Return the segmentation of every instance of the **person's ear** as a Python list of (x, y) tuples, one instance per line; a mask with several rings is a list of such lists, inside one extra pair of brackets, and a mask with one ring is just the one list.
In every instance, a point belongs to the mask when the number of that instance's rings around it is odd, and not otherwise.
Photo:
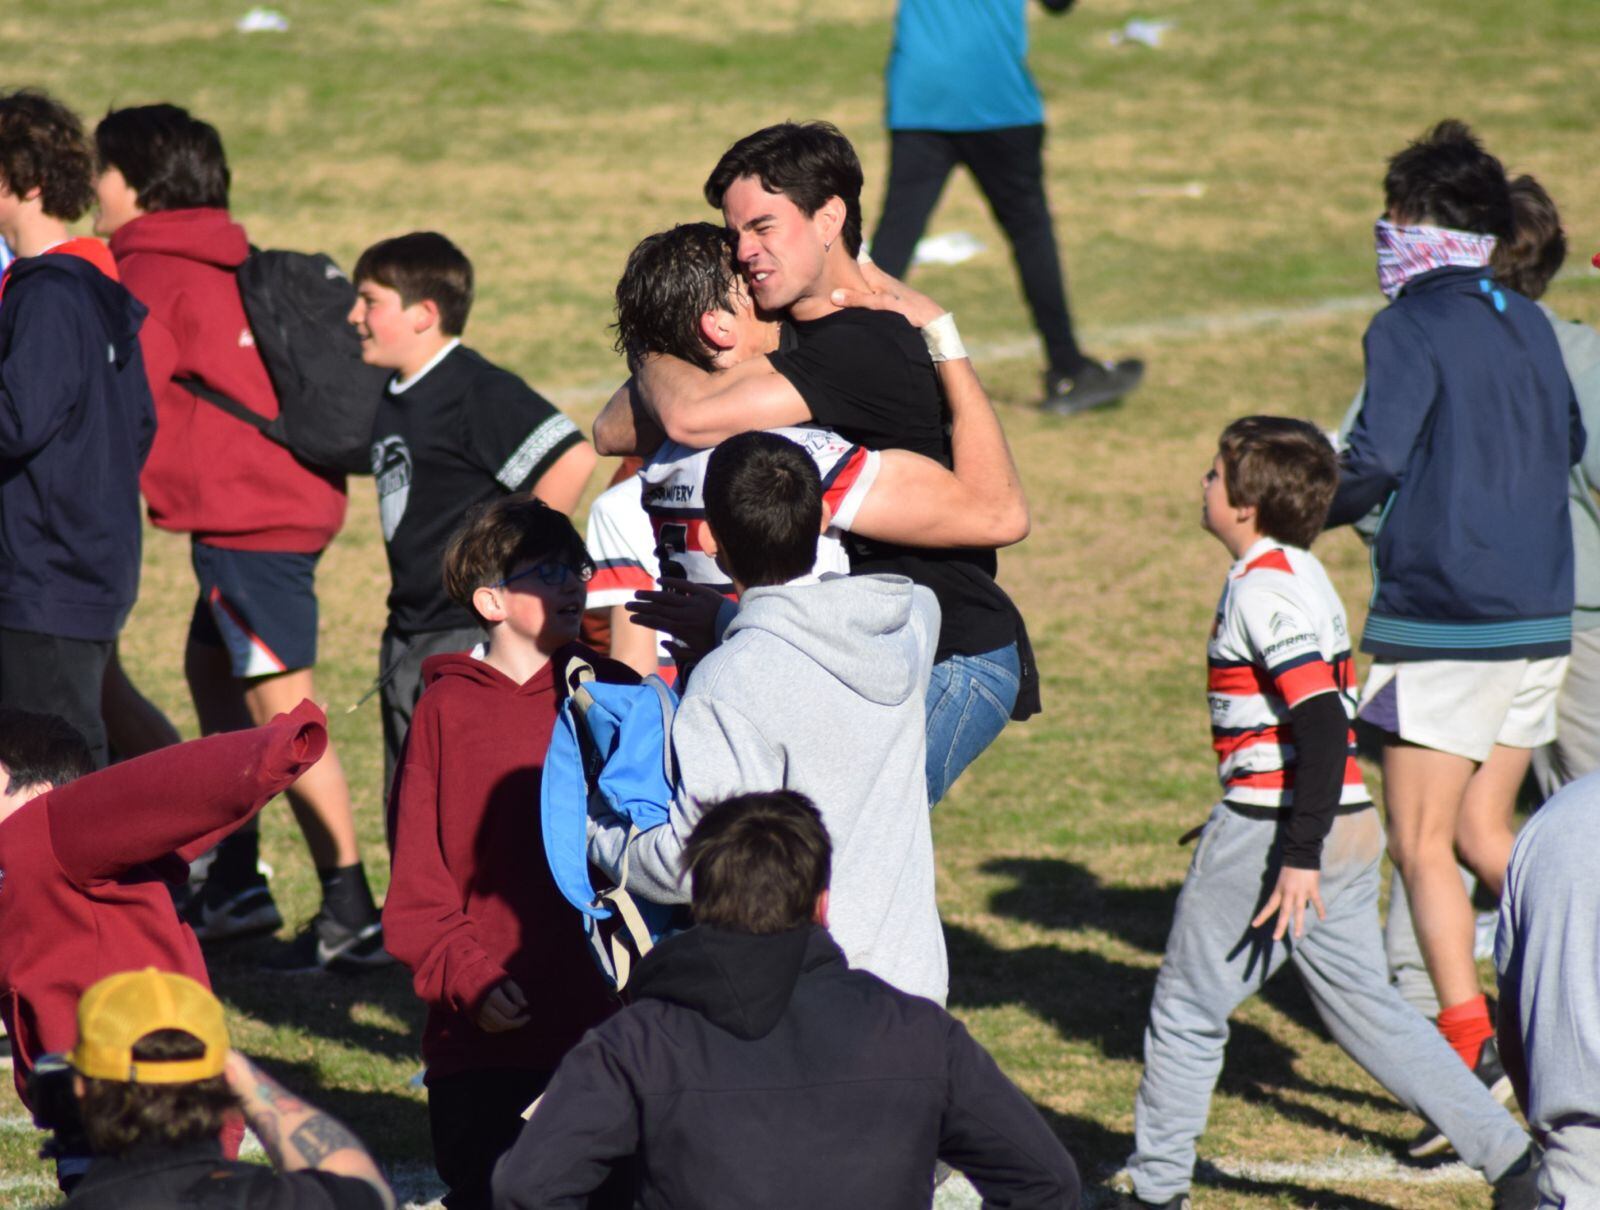
[(833, 511), (825, 498), (821, 503), (821, 520), (819, 529), (819, 533), (825, 534), (829, 529), (833, 519)]
[(847, 208), (844, 200), (836, 195), (827, 200), (816, 212), (813, 217), (826, 249), (830, 250), (839, 239), (847, 216)]
[(813, 914), (813, 922), (824, 927), (829, 925), (829, 908), (830, 904), (829, 891), (826, 887), (819, 895), (816, 901)]
[(421, 335), (438, 327), (440, 320), (439, 305), (433, 300), (424, 298), (413, 304), (408, 308), (412, 313), (413, 330), (416, 334)]
[(1236, 507), (1236, 520), (1242, 524), (1254, 524), (1258, 513), (1258, 505)]
[(480, 586), (473, 591), (472, 602), (474, 609), (486, 623), (497, 623), (505, 620), (506, 612), (501, 590), (487, 586)]
[(713, 349), (721, 351), (733, 348), (738, 341), (734, 330), (732, 314), (723, 309), (705, 311), (700, 315), (699, 330), (702, 337)]
[(702, 521), (700, 533), (701, 549), (709, 557), (716, 559), (720, 553), (720, 545), (709, 522)]

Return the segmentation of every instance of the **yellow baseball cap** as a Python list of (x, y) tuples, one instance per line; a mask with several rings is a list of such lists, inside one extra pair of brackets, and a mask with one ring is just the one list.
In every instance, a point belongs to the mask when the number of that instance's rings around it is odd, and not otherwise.
[[(110, 975), (94, 984), (83, 994), (78, 1006), (78, 1040), (68, 1060), (81, 1076), (123, 1083), (160, 1084), (188, 1083), (221, 1075), (230, 1046), (222, 1005), (211, 992), (190, 977), (149, 968)], [(204, 1045), (205, 1053), (197, 1059), (162, 1061), (135, 1061), (132, 1048), (146, 1035), (161, 1030), (178, 1030), (194, 1036)]]

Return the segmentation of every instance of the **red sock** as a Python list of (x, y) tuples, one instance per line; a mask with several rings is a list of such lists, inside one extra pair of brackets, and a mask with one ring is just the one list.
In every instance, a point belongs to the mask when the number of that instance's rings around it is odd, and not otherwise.
[(1493, 1034), (1493, 1027), (1490, 1021), (1486, 997), (1482, 994), (1440, 1011), (1437, 1022), (1441, 1034), (1469, 1068), (1474, 1067), (1478, 1060), (1482, 1046)]

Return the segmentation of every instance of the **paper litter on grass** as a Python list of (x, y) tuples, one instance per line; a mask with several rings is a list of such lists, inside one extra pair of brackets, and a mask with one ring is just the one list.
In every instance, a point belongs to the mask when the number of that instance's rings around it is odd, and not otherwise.
[(1158, 49), (1166, 33), (1177, 24), (1173, 20), (1150, 20), (1134, 18), (1129, 20), (1120, 30), (1113, 31), (1109, 36), (1110, 44), (1114, 46), (1129, 44), (1140, 44), (1152, 49)]
[(258, 6), (250, 9), (236, 22), (236, 31), (242, 33), (269, 32), (286, 32), (289, 28), (289, 22), (282, 12), (272, 9)]

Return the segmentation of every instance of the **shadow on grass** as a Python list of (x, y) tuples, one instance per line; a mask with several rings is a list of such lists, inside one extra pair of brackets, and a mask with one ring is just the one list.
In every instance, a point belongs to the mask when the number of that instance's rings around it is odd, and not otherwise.
[(990, 910), (1003, 916), (1053, 929), (1091, 929), (1109, 932), (1131, 945), (1158, 955), (1165, 945), (1179, 884), (1158, 888), (1135, 888), (1109, 887), (1085, 867), (1075, 862), (1057, 859), (1011, 857), (990, 860), (981, 867), (983, 873), (1004, 875), (1014, 880), (1015, 886), (991, 895)]

